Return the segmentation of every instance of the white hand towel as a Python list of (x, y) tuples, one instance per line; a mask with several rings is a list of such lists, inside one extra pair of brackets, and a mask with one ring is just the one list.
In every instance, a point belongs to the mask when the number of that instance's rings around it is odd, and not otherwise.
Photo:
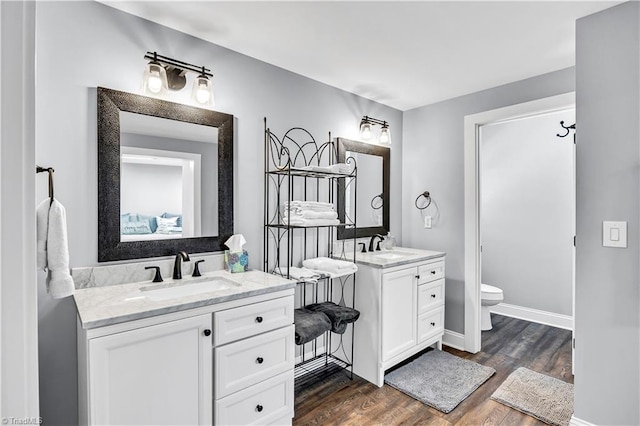
[[(53, 200), (48, 211), (48, 220), (46, 244), (46, 266), (48, 273), (46, 281), (48, 293), (55, 299), (62, 298), (73, 295), (75, 287), (73, 280), (70, 274), (69, 263), (69, 257), (67, 235), (66, 212), (63, 206), (57, 200)], [(49, 199), (43, 202), (50, 203)], [(39, 236), (40, 230), (37, 231)]]
[(37, 243), (37, 267), (46, 270), (47, 264), (47, 240), (48, 224), (49, 210), (51, 203), (50, 199), (48, 197), (38, 205), (36, 212), (36, 223), (37, 227), (36, 231)]

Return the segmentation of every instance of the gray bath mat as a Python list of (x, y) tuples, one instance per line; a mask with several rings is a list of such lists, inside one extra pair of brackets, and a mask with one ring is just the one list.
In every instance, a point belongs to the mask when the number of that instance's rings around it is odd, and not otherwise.
[(574, 389), (572, 384), (535, 372), (521, 366), (509, 376), (494, 393), (491, 398), (503, 404), (534, 417), (550, 425), (563, 426), (569, 425), (573, 411)]
[(385, 382), (391, 386), (412, 397), (444, 413), (449, 413), (490, 377), (495, 373), (495, 369), (437, 350), (433, 350), (424, 354), (415, 360), (391, 372), (385, 376)]

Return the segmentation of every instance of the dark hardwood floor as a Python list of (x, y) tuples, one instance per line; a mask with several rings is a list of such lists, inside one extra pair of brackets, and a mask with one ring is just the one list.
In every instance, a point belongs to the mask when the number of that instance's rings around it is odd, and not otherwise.
[(453, 354), (494, 368), (497, 372), (476, 391), (448, 414), (433, 409), (387, 385), (379, 388), (356, 375), (351, 381), (345, 373), (341, 372), (296, 392), (294, 425), (394, 425), (398, 424), (443, 425), (544, 425), (544, 423), (490, 399), (491, 395), (514, 370), (522, 366), (573, 384), (571, 344), (571, 332), (556, 328), (498, 315), (492, 314), (493, 330), (482, 333), (482, 351), (475, 355), (444, 346), (444, 350)]

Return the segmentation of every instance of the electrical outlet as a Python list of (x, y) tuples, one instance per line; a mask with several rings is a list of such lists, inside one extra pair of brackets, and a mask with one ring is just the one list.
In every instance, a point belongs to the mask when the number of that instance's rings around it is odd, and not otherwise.
[(432, 227), (432, 217), (430, 216), (425, 216), (424, 219), (424, 227), (428, 229), (431, 229)]

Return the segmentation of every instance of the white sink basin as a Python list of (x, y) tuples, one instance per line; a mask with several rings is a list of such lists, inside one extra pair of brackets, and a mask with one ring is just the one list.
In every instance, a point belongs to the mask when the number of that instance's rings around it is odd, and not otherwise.
[(384, 252), (372, 254), (372, 257), (383, 260), (396, 260), (406, 258), (415, 255), (415, 253), (403, 251), (387, 251), (389, 252)]
[(379, 254), (376, 254), (372, 256), (379, 259), (389, 260), (393, 260), (403, 258), (407, 256), (405, 255), (404, 255), (396, 253), (383, 253)]
[(146, 298), (156, 301), (166, 300), (222, 290), (241, 285), (221, 277), (202, 277), (183, 282), (152, 285), (140, 288)]

